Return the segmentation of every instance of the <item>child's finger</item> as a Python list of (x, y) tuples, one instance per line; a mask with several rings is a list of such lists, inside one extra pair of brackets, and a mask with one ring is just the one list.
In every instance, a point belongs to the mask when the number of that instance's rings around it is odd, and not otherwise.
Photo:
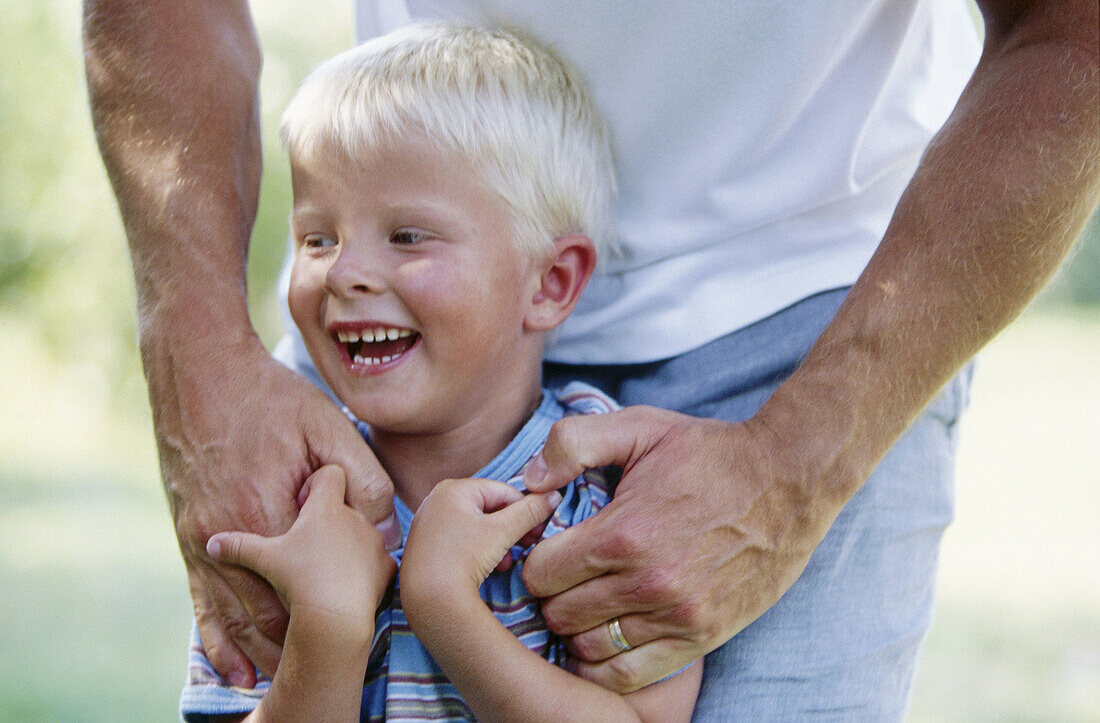
[(561, 501), (561, 495), (556, 490), (543, 494), (530, 494), (492, 514), (494, 522), (500, 526), (499, 528), (509, 541), (513, 543), (519, 540), (530, 531), (543, 523)]
[(263, 553), (270, 538), (246, 532), (221, 532), (209, 537), (206, 547), (207, 552), (214, 560), (224, 563), (245, 567), (261, 575), (265, 574), (263, 559)]
[(475, 495), (474, 500), (483, 512), (492, 513), (507, 507), (519, 500), (523, 497), (523, 493), (502, 482), (484, 479), (471, 479), (456, 482), (459, 490), (469, 490), (471, 494)]
[(303, 489), (308, 491), (305, 499), (300, 499), (300, 503), (303, 505), (310, 500), (326, 502), (331, 505), (341, 506), (345, 503), (346, 485), (346, 477), (342, 468), (336, 465), (326, 465), (313, 472), (307, 479), (303, 485)]
[(545, 520), (524, 534), (524, 536), (520, 539), (518, 544), (524, 547), (529, 547), (540, 541), (545, 530), (548, 520)]

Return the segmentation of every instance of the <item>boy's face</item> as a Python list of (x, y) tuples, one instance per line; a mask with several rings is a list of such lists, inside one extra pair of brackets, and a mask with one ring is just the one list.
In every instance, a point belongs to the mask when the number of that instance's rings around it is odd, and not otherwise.
[(434, 150), (424, 141), (393, 143), (362, 164), (321, 160), (292, 163), (294, 202), (291, 225), (296, 248), (288, 304), (317, 368), (339, 398), (361, 419), (380, 431), (416, 434), (441, 434), (464, 424), (490, 422), (500, 395), (537, 393), (541, 337), (525, 329), (525, 315), (539, 284), (539, 273), (515, 247), (509, 210), (501, 198), (487, 189), (469, 163)]

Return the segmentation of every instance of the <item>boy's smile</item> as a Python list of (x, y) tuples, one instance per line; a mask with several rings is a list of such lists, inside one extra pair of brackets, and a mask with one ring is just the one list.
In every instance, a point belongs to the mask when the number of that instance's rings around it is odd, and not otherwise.
[(487, 188), (469, 162), (437, 150), (423, 140), (391, 142), (360, 163), (330, 157), (296, 159), (292, 166), (294, 206), (291, 222), (296, 251), (288, 299), (291, 312), (321, 375), (352, 412), (379, 433), (442, 435), (471, 425), (484, 429), (523, 423), (539, 395), (542, 334), (530, 331), (525, 320), (541, 281), (538, 266), (516, 248), (511, 210), (499, 196)]
[[(397, 360), (412, 348), (419, 341), (419, 334), (410, 329), (371, 324), (362, 325), (357, 323), (339, 322), (330, 325), (330, 333), (343, 347), (341, 351), (346, 365), (352, 373), (371, 373), (375, 371), (382, 371), (381, 365)], [(372, 371), (371, 367), (380, 367)], [(365, 370), (358, 367), (367, 367)]]

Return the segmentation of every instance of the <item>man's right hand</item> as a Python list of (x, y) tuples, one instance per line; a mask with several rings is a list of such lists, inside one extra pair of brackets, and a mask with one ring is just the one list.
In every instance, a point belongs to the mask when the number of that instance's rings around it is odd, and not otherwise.
[[(217, 369), (169, 370), (173, 363), (144, 344), (146, 353), (160, 358), (156, 365), (147, 365), (162, 473), (187, 571), (197, 624), (208, 659), (230, 684), (251, 688), (255, 683), (253, 664), (267, 675), (275, 674), (288, 617), (270, 585), (247, 569), (217, 563), (206, 554), (206, 542), (216, 531), (245, 530), (268, 536), (284, 533), (298, 515), (297, 495), (305, 478), (324, 464), (337, 464), (347, 472), (347, 501), (381, 529), (388, 546), (395, 545), (399, 534), (392, 509), (392, 484), (363, 440), (333, 403), (310, 383), (279, 364), (255, 341), (221, 355)], [(188, 376), (201, 381), (201, 385), (184, 383)]]
[[(273, 591), (253, 573), (213, 563), (204, 552), (207, 539), (218, 531), (243, 530), (270, 536), (285, 532), (297, 516), (296, 494), (308, 475), (325, 464), (338, 464), (346, 471), (348, 501), (374, 524), (392, 518), (392, 485), (361, 438), (323, 393), (273, 360), (254, 333), (249, 320), (244, 276), (250, 232), (256, 213), (261, 168), (258, 89), (261, 55), (246, 0), (84, 0), (84, 43), (90, 106), (99, 146), (118, 201), (132, 255), (138, 306), (138, 328), (163, 476), (189, 578), (199, 630), (211, 662), (231, 684), (250, 686), (254, 681), (253, 661), (265, 673), (275, 672), (287, 618)], [(387, 542), (395, 542), (395, 524)]]

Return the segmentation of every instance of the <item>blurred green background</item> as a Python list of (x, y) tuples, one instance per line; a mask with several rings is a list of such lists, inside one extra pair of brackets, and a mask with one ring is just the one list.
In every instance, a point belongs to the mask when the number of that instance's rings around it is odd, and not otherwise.
[[(79, 0), (0, 0), (0, 403), (0, 720), (167, 720), (175, 717), (176, 698), (184, 673), (190, 599), (161, 490), (133, 330), (134, 302), (125, 240), (90, 128), (82, 70)], [(945, 538), (936, 619), (918, 672), (912, 721), (956, 720), (1100, 720), (1100, 546), (1096, 520), (1100, 492), (1100, 232), (1095, 221), (1066, 268), (1038, 302), (982, 354), (960, 451), (957, 520)], [(249, 266), (252, 312), (266, 342), (278, 336), (278, 311), (271, 289), (281, 259), (289, 201), (288, 172), (272, 132), (280, 109), (309, 67), (350, 43), (351, 0), (268, 0), (254, 6), (265, 53), (263, 81), (266, 162), (259, 217)]]

